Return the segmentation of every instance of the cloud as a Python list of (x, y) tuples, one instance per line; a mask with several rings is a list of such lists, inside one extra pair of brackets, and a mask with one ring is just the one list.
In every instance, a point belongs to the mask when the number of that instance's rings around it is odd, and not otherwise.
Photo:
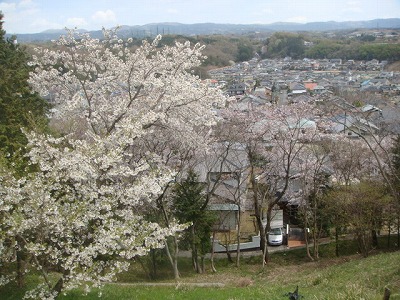
[(287, 19), (287, 20), (284, 21), (288, 22), (302, 23), (306, 23), (308, 22), (308, 18), (304, 16), (295, 16), (297, 17), (292, 17)]
[(362, 7), (362, 3), (359, 1), (348, 1), (345, 6), (342, 10), (344, 12), (361, 13), (363, 11)]
[(62, 28), (64, 27), (60, 24), (55, 22), (51, 22), (44, 18), (38, 18), (34, 20), (33, 20), (31, 24), (29, 25), (35, 28), (52, 29), (57, 29)]
[(108, 10), (104, 11), (99, 11), (95, 12), (92, 16), (92, 20), (95, 22), (100, 23), (105, 23), (116, 22), (116, 17), (115, 13), (111, 10)]
[(258, 17), (256, 18), (270, 16), (274, 14), (274, 10), (272, 8), (268, 8), (266, 7), (267, 8), (258, 9), (253, 11), (253, 16)]
[(169, 8), (168, 10), (167, 8), (167, 13), (170, 14), (178, 14), (179, 11), (177, 9)]
[(0, 3), (0, 11), (4, 12), (2, 13), (7, 13), (15, 10), (16, 8), (16, 4), (14, 3), (8, 3), (2, 2), (4, 3)]
[(19, 2), (18, 5), (19, 7), (24, 8), (30, 8), (36, 6), (34, 2), (31, 0), (23, 0)]
[(274, 10), (270, 8), (264, 8), (262, 11), (263, 14), (273, 14), (274, 12)]
[(66, 23), (68, 27), (73, 27), (82, 28), (82, 27), (87, 25), (88, 24), (84, 18), (76, 17), (72, 17), (67, 19)]

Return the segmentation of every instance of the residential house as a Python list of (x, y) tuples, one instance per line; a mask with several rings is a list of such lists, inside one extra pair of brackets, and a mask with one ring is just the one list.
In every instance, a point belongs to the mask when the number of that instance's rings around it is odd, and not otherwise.
[(234, 83), (228, 86), (227, 93), (229, 96), (244, 95), (246, 91), (246, 84), (242, 82), (237, 82), (239, 83)]
[(303, 83), (305, 88), (307, 89), (305, 90), (313, 91), (314, 89), (318, 84), (317, 82), (311, 81), (304, 81)]
[(303, 84), (294, 82), (290, 86), (291, 94), (296, 95), (301, 94), (305, 94), (307, 93), (307, 89), (306, 88)]
[(322, 94), (326, 92), (327, 92), (327, 90), (324, 86), (320, 85), (318, 85), (314, 87), (313, 92), (318, 95)]
[(341, 133), (345, 134), (350, 137), (357, 137), (360, 135), (367, 135), (375, 133), (380, 129), (376, 125), (369, 121), (359, 116), (349, 114), (345, 113), (346, 114), (340, 114), (333, 117), (329, 120), (334, 123), (331, 128), (332, 132), (337, 133)]

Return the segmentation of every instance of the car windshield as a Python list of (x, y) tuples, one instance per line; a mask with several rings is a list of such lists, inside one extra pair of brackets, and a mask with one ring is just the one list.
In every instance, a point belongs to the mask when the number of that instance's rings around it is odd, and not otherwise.
[(280, 228), (275, 228), (271, 229), (271, 230), (269, 234), (272, 235), (281, 235), (282, 233)]

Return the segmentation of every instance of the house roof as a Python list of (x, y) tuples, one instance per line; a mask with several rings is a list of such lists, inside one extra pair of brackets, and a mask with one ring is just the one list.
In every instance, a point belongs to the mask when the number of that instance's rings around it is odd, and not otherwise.
[(293, 91), (302, 90), (306, 90), (305, 86), (303, 84), (297, 83), (295, 83), (291, 85), (292, 92)]
[(307, 129), (308, 128), (316, 129), (316, 123), (314, 121), (307, 119), (303, 118), (301, 119), (295, 123), (294, 124), (290, 124), (289, 127), (290, 128), (294, 129), (295, 128)]
[(336, 124), (332, 127), (333, 131), (338, 133), (343, 131), (347, 128), (353, 127), (363, 131), (368, 131), (368, 129), (376, 130), (380, 129), (378, 127), (371, 122), (366, 120), (362, 118), (355, 117), (350, 115), (337, 115), (330, 119)]
[(313, 90), (317, 87), (318, 84), (315, 82), (304, 82), (304, 86), (306, 89)]
[(370, 104), (367, 104), (365, 105), (361, 108), (362, 113), (363, 112), (382, 112), (382, 110), (377, 107)]
[(235, 204), (209, 204), (208, 207), (209, 210), (222, 211), (237, 211), (239, 210), (239, 206)]

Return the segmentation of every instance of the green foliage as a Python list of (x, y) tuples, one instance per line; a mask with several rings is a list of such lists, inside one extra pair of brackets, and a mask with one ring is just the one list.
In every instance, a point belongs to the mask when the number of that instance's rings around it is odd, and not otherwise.
[[(24, 148), (27, 142), (24, 134), (21, 130), (22, 127), (28, 130), (44, 130), (47, 125), (47, 119), (46, 114), (49, 108), (48, 103), (37, 95), (32, 92), (27, 81), (29, 77), (30, 68), (27, 63), (29, 58), (24, 48), (15, 43), (15, 39), (4, 40), (4, 31), (2, 28), (2, 22), (0, 22), (0, 126), (0, 150), (5, 156), (9, 157), (9, 163), (22, 170), (24, 166), (23, 157), (25, 152)], [(3, 18), (0, 13), (0, 20)]]
[(174, 203), (175, 213), (177, 217), (180, 221), (184, 223), (191, 222), (199, 218), (201, 214), (205, 207), (205, 197), (202, 184), (198, 182), (198, 177), (193, 171), (189, 171), (187, 178), (181, 182), (177, 184), (174, 190), (175, 197), (174, 198)]
[(240, 43), (238, 46), (238, 51), (236, 56), (236, 60), (239, 62), (247, 61), (251, 59), (253, 56), (253, 48), (252, 46), (248, 44)]
[(1, 11), (0, 12), (0, 43), (4, 41), (4, 37), (6, 33), (3, 29), (3, 15)]
[(198, 182), (198, 176), (193, 171), (189, 171), (187, 178), (181, 182), (177, 184), (174, 190), (174, 209), (175, 215), (181, 223), (192, 223), (191, 227), (186, 231), (187, 235), (186, 241), (192, 246), (192, 251), (200, 251), (201, 255), (208, 252), (211, 246), (210, 241), (212, 226), (215, 220), (214, 214), (210, 211), (206, 209), (207, 204), (207, 200), (204, 193), (204, 187), (202, 183)]
[(350, 43), (334, 40), (317, 40), (314, 45), (306, 50), (304, 54), (306, 57), (318, 59), (329, 58), (327, 59), (336, 58), (362, 60), (371, 60), (373, 59), (395, 61), (400, 60), (400, 45), (398, 44), (374, 43), (368, 40), (360, 43), (359, 40), (348, 42)]
[(362, 34), (359, 38), (361, 41), (366, 42), (372, 42), (376, 40), (376, 37), (372, 35), (366, 34)]
[(317, 41), (314, 46), (311, 47), (305, 51), (305, 56), (311, 58), (321, 59), (328, 58), (335, 58), (340, 57), (338, 53), (343, 46), (338, 43), (334, 41), (328, 40), (320, 40), (322, 41)]
[(369, 60), (374, 59), (383, 60), (396, 61), (400, 60), (400, 44), (363, 44), (358, 50), (358, 55), (354, 59), (365, 60)]
[(304, 54), (305, 49), (304, 44), (304, 40), (303, 36), (296, 34), (284, 32), (278, 32), (273, 35), (269, 38), (267, 42), (268, 52), (268, 57), (284, 57), (289, 56), (295, 59), (302, 58)]
[(378, 232), (382, 227), (385, 216), (384, 212), (390, 203), (390, 199), (387, 195), (385, 186), (378, 182), (371, 181), (361, 182), (361, 183), (349, 186), (337, 186), (330, 191), (325, 198), (325, 216), (337, 230), (346, 228), (352, 231), (358, 243), (359, 250), (364, 256), (368, 256), (373, 246), (378, 246), (376, 244), (374, 233)]
[[(214, 274), (193, 275), (188, 259), (180, 258), (186, 267), (181, 270), (190, 277), (183, 276), (179, 283), (164, 280), (157, 282), (153, 285), (136, 283), (147, 279), (135, 277), (135, 280), (122, 280), (116, 284), (106, 284), (102, 292), (102, 297), (98, 298), (98, 291), (94, 290), (84, 297), (83, 290), (74, 290), (58, 297), (60, 299), (180, 299), (244, 299), (287, 299), (284, 295), (299, 286), (299, 293), (307, 299), (325, 299), (330, 300), (343, 299), (382, 299), (384, 288), (389, 287), (393, 293), (390, 299), (400, 299), (400, 270), (398, 264), (394, 263), (400, 260), (400, 251), (384, 253), (363, 259), (355, 255), (344, 257), (340, 259), (322, 258), (319, 262), (310, 263), (306, 261), (304, 248), (281, 252), (271, 254), (273, 262), (264, 269), (259, 265), (261, 260), (259, 256), (243, 258), (240, 268), (233, 267), (225, 258), (216, 260), (218, 272)], [(25, 291), (14, 285), (10, 285), (0, 288), (1, 299), (21, 299)], [(190, 284), (194, 282), (211, 283), (224, 283), (225, 287), (201, 287)], [(32, 286), (37, 283), (34, 276), (29, 275), (27, 279), (28, 286)], [(331, 245), (321, 245), (322, 257), (326, 257), (325, 252)], [(247, 280), (252, 285), (240, 285)], [(129, 272), (138, 272), (133, 269)]]

